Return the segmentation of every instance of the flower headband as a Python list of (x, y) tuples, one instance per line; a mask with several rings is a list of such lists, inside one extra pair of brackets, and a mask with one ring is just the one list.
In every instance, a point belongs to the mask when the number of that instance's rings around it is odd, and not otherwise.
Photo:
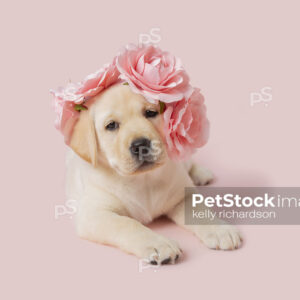
[(143, 95), (151, 103), (160, 103), (161, 110), (164, 120), (165, 139), (169, 156), (172, 160), (181, 160), (187, 158), (198, 148), (202, 146), (207, 142), (209, 133), (209, 123), (206, 116), (206, 108), (204, 104), (204, 99), (199, 89), (194, 88), (190, 85), (189, 78), (179, 59), (167, 52), (163, 51), (157, 47), (150, 45), (139, 47), (132, 45), (126, 47), (116, 56), (111, 64), (106, 65), (101, 69), (92, 74), (88, 75), (82, 82), (76, 84), (70, 83), (64, 88), (60, 88), (51, 91), (54, 97), (54, 105), (57, 116), (55, 123), (56, 128), (62, 132), (65, 138), (65, 142), (69, 144), (74, 126), (79, 118), (80, 111), (88, 109), (88, 100), (116, 82), (122, 82), (129, 85), (133, 92)]

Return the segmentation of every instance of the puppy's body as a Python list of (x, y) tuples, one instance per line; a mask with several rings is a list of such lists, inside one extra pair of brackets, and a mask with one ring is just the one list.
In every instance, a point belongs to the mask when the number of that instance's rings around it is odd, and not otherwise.
[(121, 212), (145, 224), (162, 215), (167, 213), (181, 201), (183, 200), (185, 187), (193, 186), (193, 183), (188, 173), (187, 164), (174, 162), (169, 160), (162, 166), (149, 172), (130, 176), (123, 176), (112, 170), (103, 166), (95, 167), (83, 160), (70, 149), (68, 156), (68, 170), (67, 185), (68, 197), (77, 200), (83, 199), (85, 195), (89, 194), (85, 202), (80, 202), (80, 206), (91, 206), (90, 199), (93, 199), (93, 204), (103, 208), (110, 208), (114, 207), (116, 211)]
[[(234, 227), (226, 225), (196, 226), (184, 226), (184, 188), (198, 184), (204, 184), (212, 179), (211, 173), (189, 162), (185, 163), (171, 161), (167, 155), (163, 140), (163, 120), (161, 115), (153, 114), (153, 110), (160, 110), (155, 104), (150, 104), (140, 95), (134, 94), (129, 87), (117, 84), (95, 97), (94, 101), (88, 111), (81, 112), (80, 119), (75, 127), (70, 146), (74, 151), (69, 152), (67, 160), (67, 194), (70, 199), (77, 200), (78, 206), (76, 221), (78, 234), (83, 238), (96, 242), (112, 245), (120, 248), (125, 251), (158, 264), (173, 262), (180, 256), (181, 251), (177, 243), (157, 234), (143, 225), (162, 215), (166, 215), (176, 223), (194, 232), (208, 247), (218, 249), (233, 249), (238, 247), (241, 242), (240, 235)], [(151, 151), (140, 158), (136, 150), (137, 141), (141, 141), (141, 136), (143, 141), (151, 141), (148, 147)], [(151, 110), (150, 119), (146, 113)]]

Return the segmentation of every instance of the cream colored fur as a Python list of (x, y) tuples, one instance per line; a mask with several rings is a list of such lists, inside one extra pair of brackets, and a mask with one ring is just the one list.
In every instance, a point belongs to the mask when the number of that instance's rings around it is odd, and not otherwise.
[[(70, 145), (72, 149), (67, 155), (67, 194), (70, 199), (77, 200), (77, 205), (76, 225), (79, 236), (90, 241), (111, 245), (119, 248), (155, 264), (173, 263), (182, 253), (180, 248), (176, 242), (154, 232), (144, 225), (164, 214), (181, 226), (191, 231), (210, 248), (227, 250), (238, 248), (241, 243), (240, 233), (233, 227), (228, 225), (200, 226), (185, 226), (184, 221), (184, 213), (183, 200), (185, 187), (205, 184), (213, 179), (212, 174), (208, 171), (190, 162), (185, 163), (169, 161), (163, 141), (163, 125), (162, 114), (147, 120), (144, 115), (145, 110), (159, 110), (158, 106), (149, 103), (140, 95), (134, 94), (127, 85), (118, 84), (109, 88), (95, 98), (87, 111), (81, 112), (80, 121), (76, 124)], [(154, 154), (155, 163), (145, 167), (138, 161), (133, 158), (129, 150), (131, 142), (138, 137), (145, 137), (155, 142), (156, 150)], [(116, 121), (120, 124), (118, 129), (112, 132), (104, 127), (112, 121)]]

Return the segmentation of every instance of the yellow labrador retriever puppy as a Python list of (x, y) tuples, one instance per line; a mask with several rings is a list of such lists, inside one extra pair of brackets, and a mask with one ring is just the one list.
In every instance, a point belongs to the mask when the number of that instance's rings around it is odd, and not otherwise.
[(191, 163), (174, 162), (168, 158), (162, 137), (163, 118), (159, 113), (159, 105), (152, 104), (145, 100), (143, 96), (132, 92), (128, 86), (121, 84), (115, 84), (93, 98), (93, 103), (87, 111), (81, 111), (79, 120), (75, 126), (70, 145), (72, 149), (68, 155), (67, 191), (68, 197), (78, 201), (78, 209), (76, 218), (77, 230), (80, 237), (96, 242), (111, 245), (119, 248), (140, 258), (146, 259), (153, 264), (173, 263), (181, 256), (181, 250), (176, 242), (154, 232), (144, 225), (162, 215), (166, 215), (176, 223), (193, 232), (204, 244), (210, 248), (227, 250), (238, 248), (242, 242), (238, 230), (228, 225), (202, 225), (185, 226), (184, 221), (184, 188), (200, 184), (205, 184), (213, 179), (210, 172)]

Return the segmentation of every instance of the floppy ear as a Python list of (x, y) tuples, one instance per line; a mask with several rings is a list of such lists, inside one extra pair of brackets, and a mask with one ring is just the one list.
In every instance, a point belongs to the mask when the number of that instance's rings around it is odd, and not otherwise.
[(84, 110), (80, 112), (79, 119), (75, 125), (70, 143), (70, 146), (80, 157), (96, 166), (97, 160), (97, 141), (94, 123), (91, 115), (89, 110)]

